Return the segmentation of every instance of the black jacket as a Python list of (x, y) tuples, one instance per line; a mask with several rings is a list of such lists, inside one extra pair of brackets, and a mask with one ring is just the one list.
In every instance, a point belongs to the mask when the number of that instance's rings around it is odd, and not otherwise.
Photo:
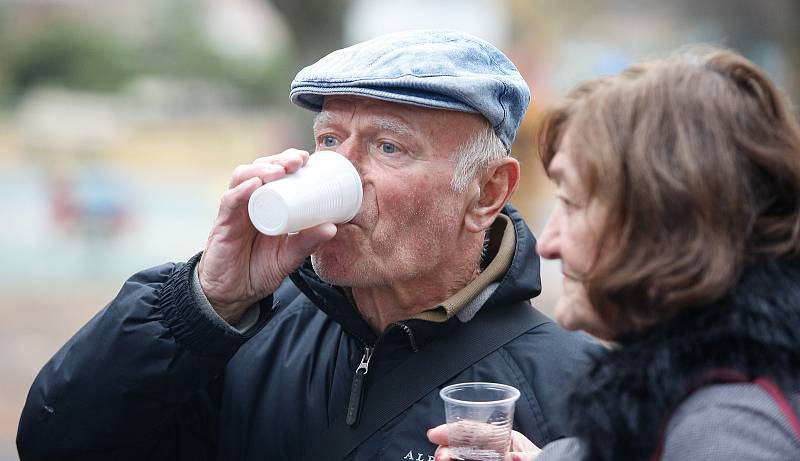
[[(167, 264), (140, 272), (127, 281), (118, 296), (73, 337), (46, 365), (34, 382), (23, 411), (16, 443), (22, 460), (63, 459), (299, 460), (303, 451), (347, 407), (352, 380), (367, 345), (374, 348), (365, 390), (378, 377), (433, 339), (459, 327), (460, 321), (455, 317), (444, 323), (410, 320), (392, 324), (378, 338), (338, 289), (319, 280), (308, 263), (290, 277), (271, 297), (262, 301), (259, 322), (244, 335), (235, 335), (210, 321), (193, 303), (189, 285), (195, 259), (187, 263)], [(566, 332), (550, 322), (529, 331), (448, 381), (492, 381), (512, 384), (523, 393), (517, 404), (527, 406), (521, 414), (537, 416), (515, 421), (515, 428), (540, 445), (565, 435), (561, 398), (568, 375), (581, 369), (587, 361), (587, 350), (598, 347), (583, 335)], [(352, 453), (351, 460), (432, 460), (435, 447), (424, 436), (427, 429), (444, 422), (443, 405), (436, 390), (391, 421)], [(516, 211), (509, 207), (504, 211), (512, 218), (518, 238), (511, 266), (482, 309), (502, 309), (504, 305), (536, 296), (540, 291), (538, 258), (534, 252), (535, 239)]]

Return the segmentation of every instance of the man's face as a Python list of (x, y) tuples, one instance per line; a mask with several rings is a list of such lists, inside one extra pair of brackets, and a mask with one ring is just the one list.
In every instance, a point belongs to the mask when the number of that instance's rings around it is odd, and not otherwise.
[(312, 257), (315, 270), (324, 281), (342, 286), (365, 287), (386, 285), (434, 276), (438, 268), (445, 267), (463, 242), (464, 228), (464, 214), (468, 203), (467, 194), (456, 194), (450, 187), (458, 148), (483, 123), (479, 115), (429, 109), (359, 97), (328, 97), (314, 124), (316, 150), (333, 150), (347, 157), (359, 171), (364, 189), (362, 208), (351, 222), (339, 225), (336, 237), (321, 247)]

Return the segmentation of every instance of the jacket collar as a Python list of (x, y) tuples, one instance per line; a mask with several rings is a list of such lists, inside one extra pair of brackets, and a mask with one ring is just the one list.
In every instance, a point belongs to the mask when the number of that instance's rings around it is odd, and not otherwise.
[[(535, 238), (517, 210), (508, 204), (503, 210), (503, 214), (508, 217), (513, 225), (516, 237), (513, 255), (508, 268), (498, 282), (497, 288), (484, 304), (484, 308), (516, 301), (530, 299), (540, 294), (539, 259), (535, 252)], [(321, 280), (314, 271), (309, 257), (303, 265), (289, 277), (295, 284), (320, 310), (341, 325), (344, 330), (366, 345), (372, 345), (377, 340), (377, 336), (347, 298), (342, 287), (329, 284)], [(411, 319), (401, 323), (414, 329), (415, 342), (420, 346), (436, 335), (441, 334), (441, 329), (426, 325), (432, 323), (424, 320)]]
[(488, 231), (487, 241), (484, 246), (484, 255), (481, 262), (483, 269), (477, 277), (456, 293), (436, 306), (413, 316), (412, 318), (437, 322), (443, 322), (457, 314), (462, 321), (467, 321), (475, 315), (498, 286), (497, 280), (504, 276), (509, 267), (514, 253), (516, 237), (513, 224), (507, 216), (500, 214)]

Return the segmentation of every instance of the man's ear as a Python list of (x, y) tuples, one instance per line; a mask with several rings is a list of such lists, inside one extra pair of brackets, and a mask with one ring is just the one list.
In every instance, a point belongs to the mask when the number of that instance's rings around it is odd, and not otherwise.
[(479, 178), (479, 193), (470, 204), (465, 216), (465, 224), (468, 231), (477, 233), (488, 229), (518, 186), (520, 174), (520, 167), (518, 161), (511, 157), (506, 157), (501, 160), (494, 162)]

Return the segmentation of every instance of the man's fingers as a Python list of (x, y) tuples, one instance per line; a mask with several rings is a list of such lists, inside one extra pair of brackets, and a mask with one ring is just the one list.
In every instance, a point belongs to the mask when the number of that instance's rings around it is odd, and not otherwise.
[(439, 445), (447, 445), (449, 441), (448, 436), (448, 429), (446, 423), (435, 427), (428, 430), (427, 435), (428, 439), (433, 443)]
[[(504, 461), (533, 461), (538, 455), (540, 451), (532, 442), (519, 432), (513, 431), (512, 434), (511, 451), (505, 456)], [(436, 457), (437, 461), (450, 461), (450, 450), (447, 446), (449, 442), (447, 423), (442, 425), (429, 429), (426, 435), (432, 443), (439, 445), (436, 451)]]
[(524, 435), (516, 431), (512, 431), (511, 444), (510, 451), (515, 452), (536, 452), (540, 451), (538, 447)]
[(229, 184), (229, 188), (234, 188), (243, 182), (255, 177), (259, 177), (264, 184), (274, 180), (279, 179), (287, 174), (292, 174), (302, 167), (307, 161), (309, 157), (308, 152), (295, 149), (290, 149), (278, 154), (259, 158), (250, 164), (241, 165), (233, 171)]
[(452, 461), (451, 453), (448, 447), (444, 446), (439, 446), (434, 454), (436, 461)]
[(541, 451), (537, 446), (524, 435), (516, 431), (512, 431), (511, 444), (509, 454), (505, 457), (505, 461), (532, 461), (538, 456)]
[(510, 452), (505, 455), (504, 461), (533, 461), (539, 456), (539, 451), (534, 452)]
[(437, 461), (451, 461), (450, 451), (447, 445), (449, 441), (447, 424), (443, 424), (428, 430), (426, 435), (431, 442), (439, 445), (435, 453), (435, 457)]
[(233, 172), (229, 184), (229, 188), (237, 187), (240, 184), (253, 178), (259, 178), (264, 183), (276, 180), (288, 174), (284, 166), (271, 163), (260, 163), (258, 164), (253, 164), (239, 165)]
[(293, 173), (303, 166), (308, 161), (310, 154), (305, 151), (297, 149), (289, 149), (279, 154), (262, 157), (255, 160), (252, 164), (273, 164), (282, 166), (288, 174)]
[(263, 184), (262, 180), (257, 177), (252, 177), (247, 180), (228, 190), (223, 194), (220, 206), (220, 218), (224, 219), (232, 212), (237, 211), (241, 206), (246, 206), (252, 193)]

